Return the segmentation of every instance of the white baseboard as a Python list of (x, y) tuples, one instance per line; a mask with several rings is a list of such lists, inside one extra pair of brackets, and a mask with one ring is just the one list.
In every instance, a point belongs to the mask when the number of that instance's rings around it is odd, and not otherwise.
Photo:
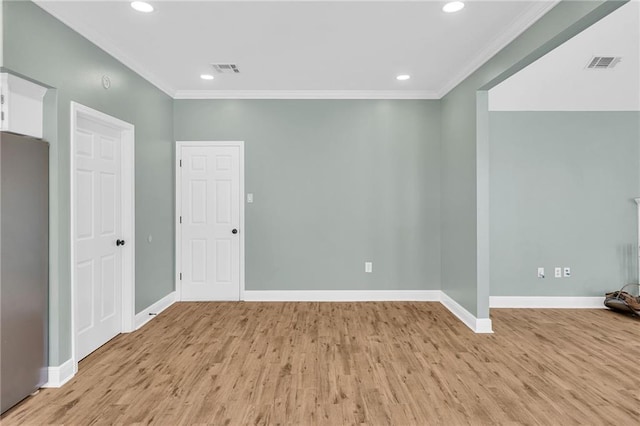
[(518, 296), (490, 296), (490, 308), (547, 308), (570, 309), (586, 308), (591, 309), (606, 308), (603, 303), (604, 301), (604, 296), (600, 297), (551, 297), (529, 296), (522, 297)]
[[(71, 358), (58, 367), (48, 367), (48, 381), (41, 387), (46, 388), (58, 388), (62, 386), (70, 380), (71, 380), (77, 371), (77, 364), (75, 364)], [(135, 326), (137, 330), (156, 316), (148, 314), (150, 313), (159, 313), (161, 312), (173, 304), (176, 300), (176, 292), (174, 291), (135, 316)]]
[(476, 333), (493, 333), (491, 319), (487, 318), (477, 318), (473, 315), (461, 305), (445, 293), (441, 291), (441, 303), (452, 313), (473, 331)]
[(271, 291), (244, 291), (244, 301), (251, 302), (354, 302), (381, 301), (440, 301), (441, 290), (338, 290), (334, 291), (330, 290), (311, 290), (307, 291), (295, 290), (289, 291), (285, 290)]
[(440, 302), (475, 333), (492, 333), (492, 324), (489, 318), (478, 319), (440, 290), (340, 290), (333, 291), (314, 290), (306, 291), (294, 290), (290, 291), (280, 290), (276, 291), (244, 291), (244, 301), (249, 302), (359, 302), (382, 301), (421, 301)]
[(174, 291), (153, 304), (139, 313), (135, 315), (135, 330), (139, 329), (156, 316), (150, 314), (158, 314), (160, 313), (176, 302), (176, 292)]
[(75, 374), (75, 368), (73, 360), (71, 358), (59, 366), (55, 367), (48, 367), (48, 381), (41, 387), (46, 388), (59, 388), (73, 378)]

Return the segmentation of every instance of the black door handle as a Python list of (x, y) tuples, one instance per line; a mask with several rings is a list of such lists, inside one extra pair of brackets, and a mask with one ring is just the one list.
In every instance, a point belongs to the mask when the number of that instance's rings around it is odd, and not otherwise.
[(117, 239), (116, 244), (116, 246), (123, 246), (125, 245), (125, 241), (123, 240)]
[(237, 234), (238, 232), (238, 230), (237, 229), (233, 229), (232, 232), (233, 234)]

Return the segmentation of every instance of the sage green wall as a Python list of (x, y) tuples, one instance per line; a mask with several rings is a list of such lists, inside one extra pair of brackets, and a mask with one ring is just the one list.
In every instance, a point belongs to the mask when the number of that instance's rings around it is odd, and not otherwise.
[[(246, 290), (351, 290), (440, 289), (440, 234), (439, 175), (440, 114), (439, 101), (341, 100), (178, 100), (174, 102), (175, 140), (245, 140), (245, 192), (254, 194), (254, 203), (246, 205)], [(364, 261), (373, 261), (373, 274), (364, 273)]]
[[(136, 170), (136, 312), (140, 311), (173, 290), (173, 161), (172, 99), (88, 41), (30, 2), (16, 1), (3, 3), (4, 35), (4, 67), (56, 88), (57, 96), (57, 123), (47, 122), (47, 137), (51, 144), (51, 238), (57, 261), (51, 264), (50, 329), (50, 365), (57, 365), (71, 358), (70, 263), (69, 147), (70, 131), (70, 102), (75, 101), (133, 124), (136, 132), (135, 164)], [(107, 91), (101, 85), (101, 75), (108, 75), (113, 83)], [(154, 242), (147, 244), (146, 237), (151, 234)], [(47, 107), (49, 113), (56, 109)]]
[[(487, 100), (486, 91), (627, 2), (622, 0), (594, 1), (562, 1), (538, 21), (455, 88), (442, 99), (442, 148), (441, 152), (442, 192), (442, 290), (478, 318), (489, 318), (489, 261), (486, 255), (489, 251), (489, 178), (488, 149)], [(479, 115), (484, 122), (476, 122)]]
[[(477, 317), (488, 317), (488, 280), (479, 279), (478, 256), (487, 241), (478, 229), (478, 218), (488, 217), (487, 203), (477, 203), (477, 195), (489, 191), (479, 187), (478, 173), (489, 173), (485, 157), (476, 153), (476, 90), (487, 90), (625, 2), (621, 0), (563, 2), (440, 101), (175, 101), (29, 1), (2, 2), (4, 67), (56, 88), (47, 95), (47, 111), (57, 111), (58, 122), (47, 121), (46, 130), (51, 146), (51, 244), (58, 261), (51, 264), (50, 333), (50, 362), (55, 366), (71, 357), (70, 336), (69, 103), (73, 100), (136, 125), (136, 312), (143, 309), (173, 290), (173, 135), (177, 139), (230, 139), (246, 141), (247, 191), (255, 194), (255, 203), (247, 206), (247, 289), (436, 289), (440, 287)], [(104, 90), (99, 81), (106, 73), (112, 80), (111, 90)], [(374, 274), (363, 274), (364, 260), (374, 261)], [(153, 243), (146, 243), (147, 235), (153, 235)]]
[[(636, 259), (637, 223), (635, 197), (640, 196), (639, 132), (640, 112), (491, 112), (490, 116), (491, 144), (491, 296), (600, 296), (629, 282), (637, 282), (637, 263)], [(557, 266), (571, 266), (572, 278), (554, 279), (553, 268)], [(545, 267), (546, 279), (536, 277), (538, 265)]]

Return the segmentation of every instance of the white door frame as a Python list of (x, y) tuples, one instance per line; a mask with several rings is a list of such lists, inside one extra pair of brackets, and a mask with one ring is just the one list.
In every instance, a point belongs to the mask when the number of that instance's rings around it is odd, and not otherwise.
[(75, 246), (73, 233), (75, 217), (75, 147), (76, 143), (75, 136), (76, 125), (79, 117), (92, 120), (120, 131), (121, 137), (121, 184), (122, 206), (122, 238), (126, 240), (126, 245), (122, 247), (122, 282), (121, 332), (126, 333), (135, 331), (135, 174), (134, 170), (135, 166), (134, 157), (135, 149), (135, 127), (131, 124), (75, 102), (71, 102), (70, 153), (70, 234), (71, 292), (72, 360), (75, 374), (78, 369), (76, 319), (76, 286), (74, 258), (75, 260)]
[(182, 300), (182, 286), (180, 274), (181, 262), (181, 229), (180, 225), (181, 207), (181, 175), (180, 171), (181, 161), (181, 147), (204, 147), (208, 146), (221, 147), (239, 147), (239, 196), (240, 204), (239, 208), (240, 220), (239, 244), (240, 256), (239, 262), (240, 266), (239, 280), (240, 278), (239, 300), (244, 302), (245, 282), (245, 217), (244, 213), (245, 199), (244, 176), (244, 141), (176, 141), (175, 170), (175, 227), (176, 231), (175, 236), (175, 267), (176, 271), (175, 280), (175, 287), (178, 300)]

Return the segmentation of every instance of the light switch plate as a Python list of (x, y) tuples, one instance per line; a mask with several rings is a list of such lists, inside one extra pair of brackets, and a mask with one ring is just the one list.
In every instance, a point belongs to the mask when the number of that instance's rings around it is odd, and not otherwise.
[(253, 193), (248, 193), (247, 196), (247, 203), (253, 203)]
[(372, 273), (372, 262), (365, 262), (365, 272), (368, 273)]
[(564, 267), (564, 277), (571, 277), (571, 268), (569, 267)]

